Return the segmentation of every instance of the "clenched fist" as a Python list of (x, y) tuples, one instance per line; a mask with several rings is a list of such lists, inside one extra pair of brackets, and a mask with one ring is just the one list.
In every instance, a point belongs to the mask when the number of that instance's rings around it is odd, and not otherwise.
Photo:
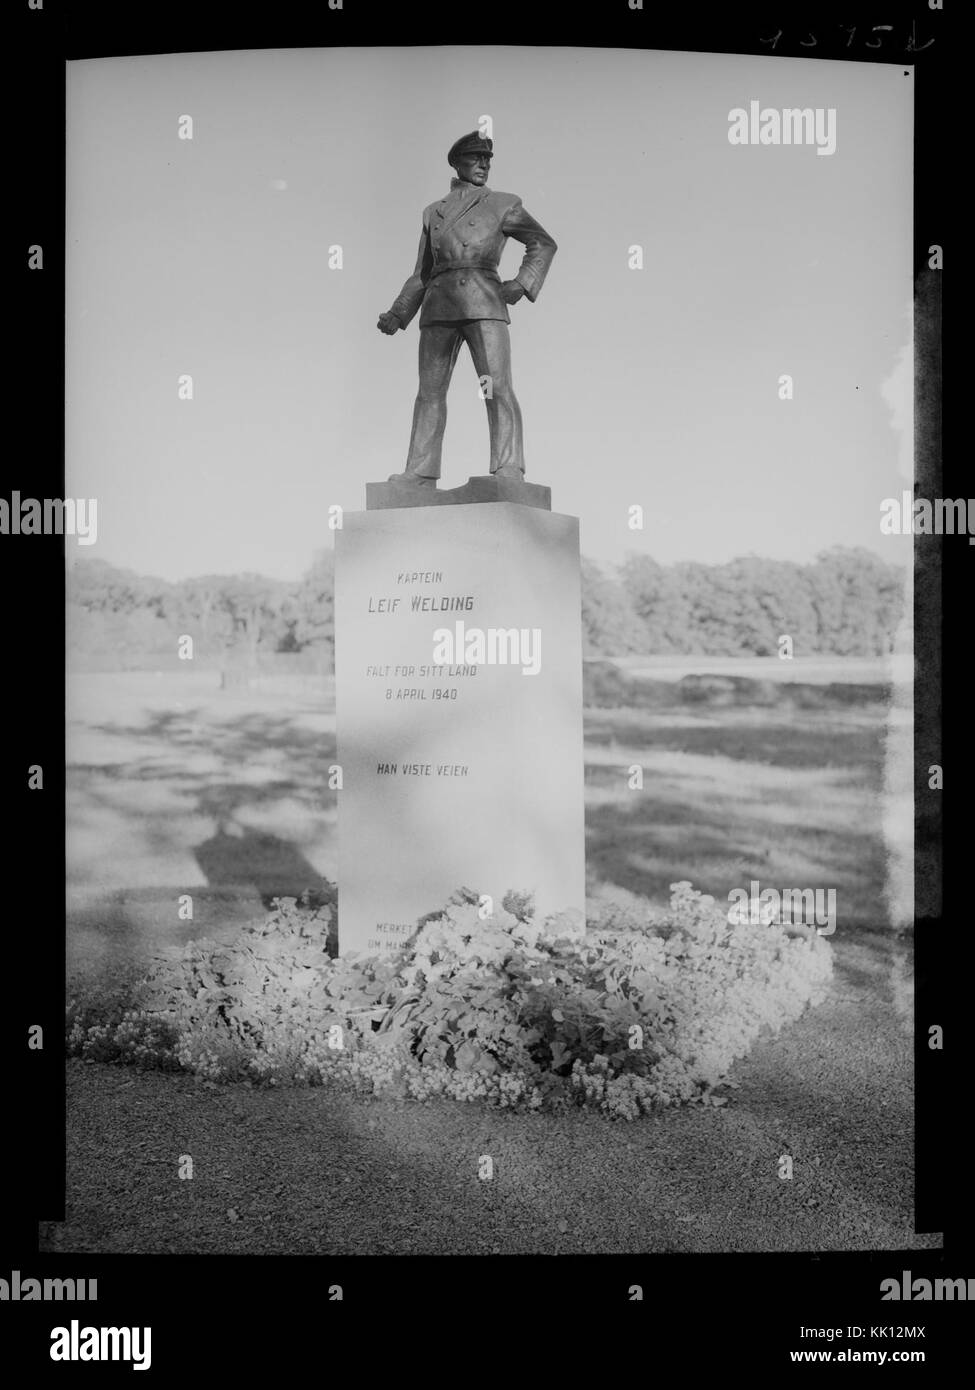
[(380, 314), (377, 324), (379, 330), (388, 335), (396, 334), (394, 333), (403, 327), (401, 321), (395, 313), (389, 311)]
[(524, 296), (525, 290), (522, 284), (516, 280), (510, 280), (502, 283), (501, 288), (501, 294), (503, 299), (506, 304), (515, 304)]

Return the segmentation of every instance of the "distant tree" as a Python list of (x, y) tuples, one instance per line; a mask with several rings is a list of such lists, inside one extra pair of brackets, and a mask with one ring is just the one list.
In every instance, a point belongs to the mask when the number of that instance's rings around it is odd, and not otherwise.
[(822, 650), (841, 655), (884, 655), (892, 650), (896, 629), (903, 611), (903, 572), (865, 548), (835, 547), (820, 554), (811, 568), (812, 599), (817, 615)]
[(734, 655), (741, 652), (741, 627), (747, 619), (748, 592), (742, 593), (732, 577), (717, 566), (710, 566), (695, 562), (679, 562), (672, 567), (671, 581), (677, 584), (688, 606), (688, 617), (682, 625), (679, 640), (683, 640), (679, 650), (718, 656)]
[(590, 559), (582, 557), (582, 615), (584, 656), (618, 656), (646, 652), (647, 640), (645, 627), (634, 610), (627, 592), (621, 583), (613, 577), (605, 575), (598, 565)]
[(285, 637), (284, 609), (289, 589), (287, 583), (252, 573), (232, 575), (208, 575), (182, 581), (177, 587), (176, 611), (183, 622), (196, 629), (203, 642), (218, 651), (238, 647), (245, 651), (250, 661), (255, 662), (259, 650), (275, 650)]
[(791, 636), (796, 653), (811, 654), (818, 651), (819, 628), (816, 610), (811, 595), (807, 568), (792, 561), (770, 560), (750, 556), (736, 559), (718, 568), (716, 577), (721, 585), (735, 596), (736, 610), (731, 632), (736, 651), (762, 656), (777, 655), (780, 637)]
[(621, 569), (621, 582), (630, 606), (641, 622), (644, 630), (644, 652), (651, 654), (681, 652), (693, 649), (687, 645), (691, 618), (691, 603), (688, 593), (673, 570), (668, 570), (650, 557), (633, 555), (628, 558)]
[(92, 612), (129, 613), (145, 608), (156, 616), (165, 616), (167, 604), (171, 601), (172, 585), (163, 580), (116, 567), (100, 558), (79, 558), (68, 572), (66, 585), (68, 601)]
[(232, 642), (244, 648), (252, 665), (256, 665), (258, 652), (261, 647), (274, 649), (283, 634), (282, 613), (287, 595), (287, 584), (257, 574), (247, 573), (225, 577), (220, 593), (222, 607), (233, 623)]
[(316, 554), (310, 567), (291, 591), (285, 611), (292, 628), (294, 642), (299, 649), (309, 647), (321, 654), (330, 664), (334, 655), (334, 551), (324, 548)]
[(194, 637), (198, 656), (220, 656), (233, 640), (234, 620), (225, 603), (224, 592), (227, 575), (207, 575), (184, 580), (175, 585), (171, 603), (171, 616), (181, 630)]

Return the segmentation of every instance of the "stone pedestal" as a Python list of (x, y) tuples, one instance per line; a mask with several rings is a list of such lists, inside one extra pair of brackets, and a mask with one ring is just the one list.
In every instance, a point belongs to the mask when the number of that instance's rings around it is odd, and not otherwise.
[(500, 901), (508, 889), (534, 893), (538, 913), (585, 909), (581, 625), (578, 521), (531, 505), (496, 501), (473, 504), (396, 506), (346, 515), (336, 536), (335, 599), (337, 742), (344, 783), (339, 794), (339, 944), (341, 953), (383, 953), (412, 931), (418, 918), (441, 907), (460, 886)]

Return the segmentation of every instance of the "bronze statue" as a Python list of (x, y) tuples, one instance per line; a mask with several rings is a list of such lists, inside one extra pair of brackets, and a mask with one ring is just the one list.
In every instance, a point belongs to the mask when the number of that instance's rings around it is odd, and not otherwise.
[[(416, 268), (388, 312), (380, 315), (377, 327), (388, 335), (406, 327), (420, 307), (419, 384), (406, 469), (389, 480), (434, 488), (441, 472), (441, 448), (446, 416), (446, 395), (460, 347), (466, 340), (479, 378), (489, 378), (484, 390), (490, 432), (491, 474), (521, 480), (524, 474), (521, 412), (512, 388), (508, 307), (526, 295), (534, 303), (557, 249), (555, 241), (525, 210), (516, 195), (491, 191), (486, 184), (494, 143), (475, 131), (455, 142), (446, 156), (456, 175), (446, 196), (424, 209)], [(497, 266), (509, 236), (524, 244), (527, 251), (515, 279), (501, 282)]]

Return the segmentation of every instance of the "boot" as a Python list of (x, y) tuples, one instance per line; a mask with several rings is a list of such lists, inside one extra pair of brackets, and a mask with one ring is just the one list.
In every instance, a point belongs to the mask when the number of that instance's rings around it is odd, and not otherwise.
[(399, 473), (395, 473), (389, 476), (388, 481), (426, 487), (436, 487), (436, 478), (418, 474), (409, 470)]

